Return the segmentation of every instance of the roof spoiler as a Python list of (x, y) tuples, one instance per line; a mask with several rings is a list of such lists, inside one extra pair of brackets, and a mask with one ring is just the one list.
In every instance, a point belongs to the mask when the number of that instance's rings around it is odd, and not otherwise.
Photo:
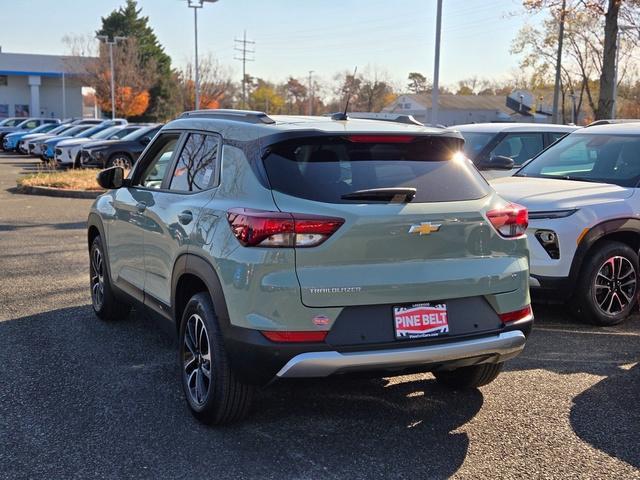
[(178, 118), (204, 118), (229, 120), (257, 124), (272, 124), (277, 123), (264, 112), (256, 111), (241, 110), (229, 109), (207, 109), (205, 110), (198, 110), (185, 112)]
[(348, 114), (348, 118), (363, 119), (383, 121), (407, 124), (422, 126), (425, 125), (421, 122), (417, 121), (412, 115), (389, 113), (356, 112), (351, 112)]

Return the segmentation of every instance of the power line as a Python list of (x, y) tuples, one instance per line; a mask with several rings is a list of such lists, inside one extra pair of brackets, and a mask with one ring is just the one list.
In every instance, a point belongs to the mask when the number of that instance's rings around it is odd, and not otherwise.
[(242, 108), (244, 109), (246, 105), (246, 62), (255, 60), (255, 58), (249, 56), (255, 54), (255, 50), (252, 50), (247, 47), (249, 45), (255, 45), (255, 42), (247, 40), (246, 35), (246, 31), (245, 29), (242, 39), (236, 39), (234, 40), (236, 44), (233, 50), (240, 52), (240, 56), (233, 57), (236, 60), (242, 61)]

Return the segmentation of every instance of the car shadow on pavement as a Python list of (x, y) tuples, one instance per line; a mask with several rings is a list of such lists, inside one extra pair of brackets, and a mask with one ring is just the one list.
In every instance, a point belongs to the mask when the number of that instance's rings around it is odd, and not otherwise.
[(640, 378), (640, 317), (636, 314), (621, 324), (613, 327), (599, 327), (581, 323), (575, 317), (569, 316), (564, 309), (543, 307), (536, 310), (544, 320), (536, 323), (522, 355), (508, 363), (507, 370), (520, 370), (541, 369), (564, 375), (585, 373), (604, 378), (574, 397), (570, 413), (570, 424), (576, 435), (595, 448), (620, 459), (640, 469)]
[(0, 465), (0, 471), (12, 478), (40, 476), (45, 478), (98, 477), (172, 478), (190, 476), (225, 478), (316, 478), (333, 476), (351, 478), (444, 478), (456, 473), (465, 459), (469, 445), (467, 433), (454, 431), (474, 418), (484, 402), (480, 391), (456, 392), (440, 387), (430, 375), (389, 379), (340, 379), (282, 382), (257, 393), (252, 415), (242, 423), (222, 428), (208, 428), (198, 423), (189, 413), (180, 387), (175, 342), (149, 320), (134, 313), (125, 321), (109, 323), (96, 320), (89, 306), (67, 308), (0, 322)]
[(73, 222), (51, 223), (20, 224), (0, 224), (0, 232), (16, 231), (21, 230), (33, 228), (49, 228), (55, 230), (73, 230), (86, 229), (87, 225), (86, 220), (81, 222)]
[(601, 451), (618, 458), (639, 469), (640, 468), (640, 363), (636, 363), (633, 367), (620, 369), (574, 398), (574, 404), (571, 410), (570, 417), (572, 428), (579, 437)]

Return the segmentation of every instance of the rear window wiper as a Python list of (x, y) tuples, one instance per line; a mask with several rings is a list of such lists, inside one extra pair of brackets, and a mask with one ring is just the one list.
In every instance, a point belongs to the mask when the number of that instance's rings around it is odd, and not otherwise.
[(341, 199), (346, 200), (355, 200), (376, 201), (394, 203), (408, 203), (412, 201), (416, 194), (416, 188), (398, 187), (392, 187), (390, 188), (376, 188), (359, 190), (348, 193), (341, 196)]

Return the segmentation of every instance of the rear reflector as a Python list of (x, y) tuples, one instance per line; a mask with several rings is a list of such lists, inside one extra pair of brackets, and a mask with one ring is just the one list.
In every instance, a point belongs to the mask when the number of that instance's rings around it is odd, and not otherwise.
[(297, 343), (312, 342), (323, 342), (325, 339), (328, 333), (327, 331), (262, 331), (262, 334), (269, 340), (275, 342), (292, 343), (299, 342)]
[(351, 135), (346, 138), (351, 142), (356, 143), (410, 143), (416, 138), (412, 136), (400, 135)]
[(233, 233), (242, 245), (250, 247), (313, 247), (321, 244), (334, 233), (344, 223), (344, 219), (303, 214), (254, 210), (238, 208), (228, 211), (227, 217)]
[(528, 305), (522, 309), (516, 311), (508, 312), (503, 314), (499, 314), (499, 318), (500, 318), (503, 324), (512, 323), (517, 321), (526, 320), (532, 318), (533, 314), (531, 306)]
[(528, 226), (528, 212), (526, 207), (514, 203), (510, 203), (504, 207), (487, 212), (487, 218), (500, 235), (506, 238), (514, 238), (524, 235)]

